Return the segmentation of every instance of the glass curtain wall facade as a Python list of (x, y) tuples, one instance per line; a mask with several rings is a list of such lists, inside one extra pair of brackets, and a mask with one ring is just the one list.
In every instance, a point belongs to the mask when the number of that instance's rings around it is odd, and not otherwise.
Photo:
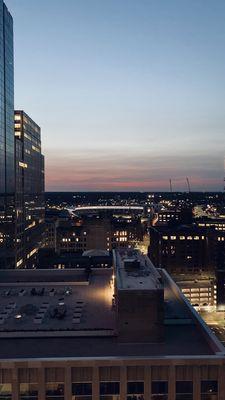
[(41, 152), (41, 131), (39, 126), (23, 111), (15, 111), (15, 120), (16, 174), (16, 254), (16, 268), (35, 268), (37, 264), (38, 249), (42, 246), (44, 231), (44, 158)]
[(15, 253), (14, 249), (15, 241), (14, 204), (15, 181), (14, 158), (14, 71), (13, 48), (13, 20), (4, 2), (0, 0), (0, 268), (12, 268), (15, 264)]

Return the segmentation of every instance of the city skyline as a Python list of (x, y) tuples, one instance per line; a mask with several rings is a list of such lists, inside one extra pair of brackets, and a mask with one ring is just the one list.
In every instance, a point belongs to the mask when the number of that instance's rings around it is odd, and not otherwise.
[(224, 52), (225, 36), (224, 18), (225, 5), (221, 0), (213, 4), (208, 1), (189, 2), (185, 4), (175, 0), (171, 2), (99, 1), (67, 1), (65, 7), (58, 1), (40, 2), (21, 0), (7, 0), (7, 5), (14, 18), (15, 50), (15, 108), (24, 109), (41, 125), (46, 161), (46, 190), (169, 190), (169, 178), (173, 180), (173, 190), (186, 190), (186, 175), (190, 180), (192, 190), (222, 190), (224, 169), (224, 120), (225, 80), (224, 76), (225, 58)]
[[(0, 342), (0, 400), (225, 400), (225, 191), (209, 192), (225, 183), (223, 160), (224, 96), (223, 79), (225, 29), (223, 25), (225, 6), (219, 1), (214, 8), (208, 0), (185, 3), (177, 0), (140, 0), (69, 0), (65, 2), (40, 0), (0, 0)], [(47, 184), (45, 193), (45, 159), (47, 163)]]

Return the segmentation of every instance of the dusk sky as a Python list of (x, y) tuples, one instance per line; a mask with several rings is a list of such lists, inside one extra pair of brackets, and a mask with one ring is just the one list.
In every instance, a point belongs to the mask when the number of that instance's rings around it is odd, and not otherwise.
[(192, 190), (222, 190), (224, 169), (225, 127), (225, 0), (219, 0), (14, 0), (5, 0), (14, 20), (15, 66), (15, 107), (24, 110), (42, 127), (43, 150), (46, 158), (46, 190), (78, 191), (95, 190), (169, 190), (169, 178), (173, 180), (173, 190), (186, 190), (185, 180), (188, 175)]

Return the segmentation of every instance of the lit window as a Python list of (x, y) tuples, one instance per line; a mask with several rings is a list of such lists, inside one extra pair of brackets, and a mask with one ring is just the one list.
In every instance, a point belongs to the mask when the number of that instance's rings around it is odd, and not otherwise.
[(46, 383), (46, 399), (52, 400), (63, 399), (64, 397), (64, 384), (62, 383)]
[(27, 163), (26, 163), (19, 161), (19, 166), (23, 168), (27, 168)]
[(23, 259), (21, 259), (16, 263), (16, 267), (18, 267), (23, 263)]
[(30, 399), (35, 400), (38, 398), (38, 384), (36, 383), (20, 383), (19, 392), (20, 390), (20, 400), (26, 400)]

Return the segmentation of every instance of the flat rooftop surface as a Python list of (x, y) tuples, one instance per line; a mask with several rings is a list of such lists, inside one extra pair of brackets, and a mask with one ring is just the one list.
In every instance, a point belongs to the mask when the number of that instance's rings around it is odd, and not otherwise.
[[(10, 282), (6, 282), (6, 277), (4, 283), (0, 282), (0, 337), (8, 333), (25, 332), (46, 332), (59, 331), (67, 331), (71, 333), (82, 330), (113, 330), (115, 326), (114, 320), (115, 313), (112, 309), (112, 296), (113, 292), (111, 281), (112, 271), (106, 269), (91, 276), (89, 285), (84, 276), (78, 274), (78, 281), (73, 274), (66, 273), (66, 283), (60, 282), (52, 278), (53, 282), (18, 282), (12, 283), (12, 274), (9, 274)], [(38, 280), (46, 278), (46, 274), (38, 273)], [(34, 280), (34, 275), (30, 270), (30, 279)], [(71, 282), (67, 281), (70, 277)], [(53, 275), (55, 271), (51, 271)]]
[[(71, 281), (69, 285), (47, 282), (43, 283), (39, 281), (36, 285), (27, 283), (6, 283), (7, 278), (0, 286), (1, 314), (11, 302), (16, 304), (14, 308), (10, 307), (4, 322), (0, 324), (0, 359), (57, 358), (80, 357), (147, 357), (215, 355), (214, 352), (194, 320), (190, 315), (184, 302), (179, 300), (168, 287), (165, 291), (165, 339), (163, 343), (121, 343), (119, 339), (115, 334), (115, 312), (112, 308), (112, 270), (107, 269), (93, 272), (89, 285), (84, 285), (80, 282)], [(58, 307), (61, 302), (68, 308), (65, 318), (51, 317), (48, 311)], [(23, 315), (20, 309), (30, 303), (37, 308), (35, 314)], [(42, 295), (30, 293), (34, 287), (37, 292), (44, 288), (46, 292)], [(44, 311), (42, 322), (34, 322), (35, 317)], [(51, 289), (55, 289), (54, 295), (50, 295)], [(23, 295), (19, 295), (21, 290), (27, 291)], [(48, 308), (42, 306), (47, 302)], [(22, 314), (21, 318), (14, 317)]]
[(120, 343), (117, 337), (68, 337), (36, 338), (22, 338), (0, 339), (0, 359), (33, 358), (53, 358), (84, 357), (148, 357), (180, 356), (190, 356), (213, 355), (213, 352), (194, 325), (184, 326), (167, 325), (166, 328), (166, 337), (164, 343)]
[[(117, 267), (117, 284), (119, 289), (140, 290), (150, 290), (162, 288), (162, 284), (160, 282), (160, 275), (151, 262), (149, 258), (142, 254), (137, 250), (124, 250), (116, 250), (114, 254), (115, 258), (115, 262)], [(140, 265), (135, 268), (135, 265), (132, 269), (132, 264), (136, 265), (135, 263)]]
[(196, 281), (192, 280), (179, 280), (178, 278), (177, 283), (180, 285), (178, 286), (183, 286), (193, 288), (207, 288), (212, 285), (212, 280), (210, 279), (206, 280), (202, 280), (200, 279)]
[(10, 283), (16, 284), (15, 283), (21, 284), (19, 283), (46, 282), (44, 283), (51, 282), (55, 282), (53, 283), (59, 282), (63, 284), (65, 282), (78, 282), (85, 281), (86, 277), (83, 269), (72, 269), (43, 269), (29, 270), (25, 269), (9, 270), (0, 270), (0, 286)]

